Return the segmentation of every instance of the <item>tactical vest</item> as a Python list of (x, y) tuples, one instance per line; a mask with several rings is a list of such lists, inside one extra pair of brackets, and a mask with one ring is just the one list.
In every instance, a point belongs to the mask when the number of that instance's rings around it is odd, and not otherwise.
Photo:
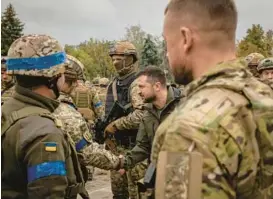
[[(127, 115), (132, 112), (134, 111), (131, 103), (130, 94), (130, 87), (132, 83), (136, 78), (136, 73), (133, 73), (126, 78), (122, 80), (115, 78), (113, 82), (111, 82), (109, 86), (108, 86), (106, 98), (105, 109), (105, 115), (108, 115), (111, 110), (113, 106), (115, 101), (118, 101), (127, 111)], [(115, 138), (117, 142), (117, 144), (125, 147), (126, 148), (133, 148), (135, 144), (136, 139), (137, 129), (133, 129), (131, 130), (125, 130), (117, 131), (115, 134)]]
[(78, 109), (77, 110), (82, 114), (85, 119), (89, 122), (93, 121), (95, 118), (95, 114), (91, 107), (92, 103), (92, 93), (90, 93), (90, 89), (84, 86), (80, 86), (76, 88), (75, 89), (73, 97), (74, 102)]
[[(25, 107), (19, 110), (11, 112), (7, 117), (6, 122), (0, 124), (2, 125), (1, 132), (1, 139), (2, 143), (4, 142), (5, 138), (5, 134), (14, 124), (20, 120), (30, 116), (39, 116), (47, 118), (51, 120), (55, 123), (57, 127), (61, 127), (61, 121), (55, 119), (48, 110), (43, 108), (31, 106), (32, 107)], [(81, 168), (81, 165), (80, 165), (75, 147), (73, 146), (73, 142), (69, 135), (68, 137), (68, 141), (71, 147), (71, 156), (73, 163), (74, 168), (77, 181), (77, 183), (72, 185), (68, 186), (66, 190), (66, 194), (65, 199), (75, 198), (75, 194), (79, 194), (84, 198), (88, 198), (88, 194), (85, 188), (85, 185), (83, 176)], [(4, 160), (3, 155), (1, 152), (2, 160), (3, 162)]]

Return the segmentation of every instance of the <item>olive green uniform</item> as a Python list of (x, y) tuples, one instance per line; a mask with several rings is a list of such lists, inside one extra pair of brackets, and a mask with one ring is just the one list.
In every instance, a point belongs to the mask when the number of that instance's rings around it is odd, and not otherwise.
[(162, 121), (166, 119), (166, 118), (174, 109), (177, 104), (180, 100), (181, 96), (181, 92), (177, 89), (170, 86), (169, 85), (168, 90), (166, 105), (163, 108), (159, 110), (151, 103), (146, 105), (145, 107), (146, 111), (141, 121), (137, 136), (136, 142), (136, 146), (130, 151), (126, 154), (125, 159), (124, 165), (125, 169), (133, 168), (136, 164), (148, 158), (149, 159), (151, 151), (153, 139), (157, 128)]
[(61, 131), (57, 126), (62, 125), (50, 115), (57, 107), (59, 103), (53, 100), (42, 96), (20, 86), (16, 86), (14, 97), (2, 106), (2, 185), (1, 192), (2, 198), (26, 198), (30, 199), (47, 198), (61, 199), (66, 198), (76, 198), (77, 193), (81, 192), (83, 185), (83, 180), (74, 146), (72, 146), (69, 135)]

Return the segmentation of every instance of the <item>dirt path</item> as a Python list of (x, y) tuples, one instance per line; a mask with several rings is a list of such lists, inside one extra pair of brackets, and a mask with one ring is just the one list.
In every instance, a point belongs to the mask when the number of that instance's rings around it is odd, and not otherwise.
[[(95, 173), (92, 181), (88, 181), (86, 185), (87, 190), (89, 193), (91, 199), (112, 199), (112, 195), (110, 181), (109, 172), (100, 170), (100, 169), (95, 168)], [(79, 195), (78, 199), (82, 198)]]

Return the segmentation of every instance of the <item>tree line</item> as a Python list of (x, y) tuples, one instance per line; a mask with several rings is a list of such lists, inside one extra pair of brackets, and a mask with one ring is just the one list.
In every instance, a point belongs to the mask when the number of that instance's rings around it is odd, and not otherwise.
[[(84, 64), (86, 77), (90, 80), (96, 77), (106, 77), (111, 78), (115, 76), (115, 71), (108, 53), (109, 47), (117, 41), (99, 40), (95, 38), (90, 38), (89, 40), (84, 41), (77, 45), (65, 45), (65, 49), (67, 53), (79, 59)], [(156, 65), (162, 68), (166, 73), (169, 80), (173, 79), (172, 78), (169, 72), (168, 63), (166, 56), (166, 46), (162, 37), (155, 36), (144, 31), (140, 25), (133, 25), (125, 28), (125, 33), (121, 40), (128, 40), (134, 44), (138, 53), (138, 64), (141, 69), (148, 65)], [(254, 24), (246, 31), (246, 36), (237, 42), (237, 57), (243, 57), (253, 52), (257, 52), (262, 54), (267, 57), (273, 56), (273, 30), (267, 30), (266, 32), (260, 24)], [(25, 24), (20, 20), (12, 4), (9, 4), (1, 16), (1, 55), (3, 56), (7, 55), (8, 50), (13, 41), (22, 36)]]

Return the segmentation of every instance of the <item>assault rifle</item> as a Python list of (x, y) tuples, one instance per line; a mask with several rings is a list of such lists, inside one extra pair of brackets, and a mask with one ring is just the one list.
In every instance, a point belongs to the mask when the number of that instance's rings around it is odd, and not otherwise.
[(127, 111), (117, 100), (112, 107), (109, 113), (103, 120), (99, 120), (95, 125), (94, 130), (93, 128), (95, 135), (95, 141), (101, 144), (105, 143), (108, 148), (113, 152), (117, 151), (116, 150), (116, 144), (114, 138), (114, 136), (107, 135), (107, 137), (104, 137), (104, 131), (107, 126), (107, 125), (121, 117), (125, 116), (127, 115)]

